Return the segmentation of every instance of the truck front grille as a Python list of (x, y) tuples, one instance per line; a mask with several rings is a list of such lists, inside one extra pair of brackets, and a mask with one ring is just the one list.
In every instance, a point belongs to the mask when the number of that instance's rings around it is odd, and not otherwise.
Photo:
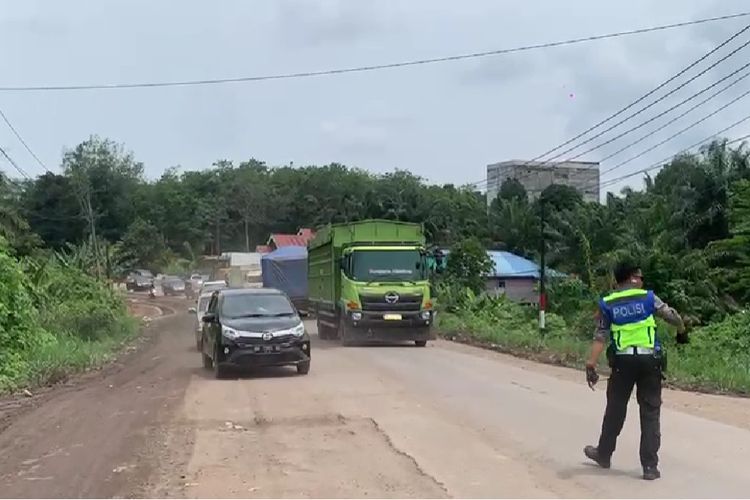
[(385, 292), (377, 295), (359, 295), (363, 311), (420, 311), (422, 302), (422, 294), (410, 294), (398, 295), (398, 299), (394, 302), (392, 298), (393, 294), (389, 292)]

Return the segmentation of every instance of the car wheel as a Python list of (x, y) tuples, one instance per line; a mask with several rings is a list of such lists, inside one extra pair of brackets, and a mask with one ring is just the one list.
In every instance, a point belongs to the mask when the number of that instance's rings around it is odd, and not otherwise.
[(201, 353), (202, 357), (203, 367), (208, 370), (214, 369), (213, 368), (213, 361), (209, 356), (204, 353)]
[(298, 363), (296, 367), (297, 369), (297, 373), (301, 375), (305, 375), (309, 373), (311, 361), (309, 360)]
[(213, 363), (214, 374), (216, 379), (221, 379), (225, 377), (226, 371), (226, 367), (222, 365), (219, 361), (219, 356), (217, 351), (214, 358)]
[(414, 342), (417, 347), (424, 347), (427, 345), (427, 341), (423, 340), (418, 340)]

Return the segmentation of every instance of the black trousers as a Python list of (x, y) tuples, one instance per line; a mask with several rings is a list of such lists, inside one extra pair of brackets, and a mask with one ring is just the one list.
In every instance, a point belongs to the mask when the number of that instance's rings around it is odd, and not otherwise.
[(640, 449), (640, 460), (643, 467), (657, 466), (661, 438), (660, 429), (660, 415), (662, 384), (661, 364), (660, 360), (651, 355), (615, 355), (613, 370), (607, 384), (607, 404), (602, 426), (602, 430), (598, 446), (599, 455), (604, 458), (610, 458), (616, 447), (616, 442), (624, 424), (628, 403), (635, 384), (637, 392), (637, 400), (640, 410), (640, 426), (641, 430)]

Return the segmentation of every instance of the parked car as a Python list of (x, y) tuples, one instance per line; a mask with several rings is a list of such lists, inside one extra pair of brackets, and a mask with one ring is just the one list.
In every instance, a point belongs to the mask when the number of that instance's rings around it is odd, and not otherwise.
[(195, 338), (197, 350), (201, 352), (201, 339), (203, 323), (203, 316), (207, 310), (211, 297), (214, 292), (208, 292), (199, 296), (196, 307), (191, 307), (188, 311), (196, 315), (196, 319)]
[(130, 291), (141, 291), (150, 290), (151, 287), (154, 281), (154, 276), (150, 271), (142, 269), (136, 269), (129, 273), (126, 279), (126, 288)]
[(162, 291), (165, 296), (176, 295), (181, 295), (185, 293), (185, 282), (181, 278), (173, 276), (168, 276), (163, 279), (162, 284)]
[(212, 294), (207, 310), (202, 319), (201, 353), (204, 368), (213, 369), (216, 377), (221, 378), (228, 366), (277, 366), (294, 365), (300, 375), (309, 373), (311, 359), (310, 339), (303, 322), (287, 295), (278, 290), (265, 288), (223, 289)]

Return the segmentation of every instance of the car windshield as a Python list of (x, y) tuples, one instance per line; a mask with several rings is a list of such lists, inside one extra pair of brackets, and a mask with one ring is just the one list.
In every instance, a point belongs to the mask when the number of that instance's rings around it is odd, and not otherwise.
[(352, 252), (351, 277), (357, 281), (395, 282), (400, 281), (411, 281), (424, 279), (424, 275), (422, 262), (423, 258), (418, 250), (364, 250)]
[(290, 316), (295, 314), (294, 308), (290, 302), (285, 296), (276, 294), (231, 294), (224, 297), (221, 311), (223, 316), (229, 318), (279, 316)]
[(204, 312), (208, 309), (208, 305), (210, 301), (211, 296), (207, 296), (205, 297), (201, 297), (197, 307), (198, 312)]

